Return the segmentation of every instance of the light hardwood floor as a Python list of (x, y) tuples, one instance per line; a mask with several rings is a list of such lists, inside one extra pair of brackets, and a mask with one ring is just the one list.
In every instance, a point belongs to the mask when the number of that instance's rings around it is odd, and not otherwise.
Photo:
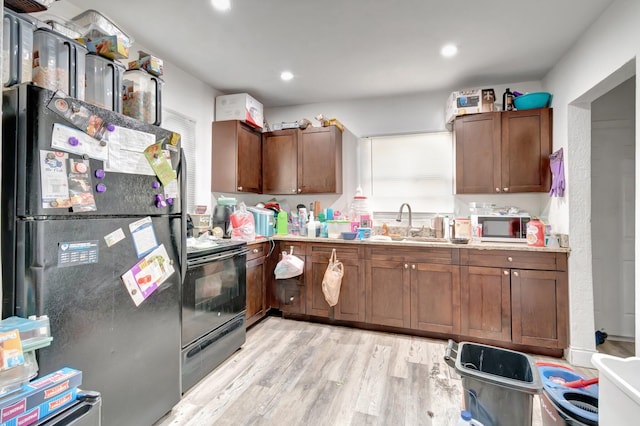
[[(460, 379), (443, 360), (447, 341), (370, 331), (270, 317), (250, 329), (244, 346), (187, 393), (168, 415), (154, 426), (255, 425), (416, 425), (448, 426), (455, 424), (462, 402), (462, 385)], [(539, 398), (534, 398), (533, 425), (541, 425)], [(586, 378), (597, 376), (597, 370), (577, 369)], [(568, 363), (554, 358), (534, 357), (563, 364)]]

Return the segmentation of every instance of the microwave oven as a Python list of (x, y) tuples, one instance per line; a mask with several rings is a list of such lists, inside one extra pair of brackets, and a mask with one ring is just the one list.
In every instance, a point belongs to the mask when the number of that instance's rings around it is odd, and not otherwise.
[(482, 233), (480, 237), (480, 241), (503, 242), (518, 242), (527, 243), (527, 225), (531, 218), (529, 215), (471, 215), (472, 226), (481, 225)]

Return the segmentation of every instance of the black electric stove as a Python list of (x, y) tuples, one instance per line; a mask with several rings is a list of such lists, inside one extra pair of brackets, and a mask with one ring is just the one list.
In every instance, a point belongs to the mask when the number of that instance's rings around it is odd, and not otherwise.
[(187, 245), (187, 259), (193, 259), (208, 256), (236, 248), (239, 248), (246, 245), (246, 241), (227, 239), (215, 239), (211, 239), (206, 241), (195, 246), (191, 246)]

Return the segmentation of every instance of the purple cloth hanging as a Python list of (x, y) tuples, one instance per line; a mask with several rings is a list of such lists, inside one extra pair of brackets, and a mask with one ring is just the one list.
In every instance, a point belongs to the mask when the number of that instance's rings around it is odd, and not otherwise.
[(561, 147), (559, 150), (550, 155), (550, 167), (552, 175), (552, 181), (551, 188), (549, 194), (550, 196), (563, 197), (565, 188), (564, 164), (563, 157), (563, 150)]

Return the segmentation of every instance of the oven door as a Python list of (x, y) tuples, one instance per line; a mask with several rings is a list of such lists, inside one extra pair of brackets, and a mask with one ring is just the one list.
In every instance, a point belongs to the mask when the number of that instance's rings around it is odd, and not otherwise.
[(182, 303), (182, 348), (192, 342), (219, 327), (246, 310), (246, 248), (234, 249), (188, 260), (186, 276), (183, 286)]

